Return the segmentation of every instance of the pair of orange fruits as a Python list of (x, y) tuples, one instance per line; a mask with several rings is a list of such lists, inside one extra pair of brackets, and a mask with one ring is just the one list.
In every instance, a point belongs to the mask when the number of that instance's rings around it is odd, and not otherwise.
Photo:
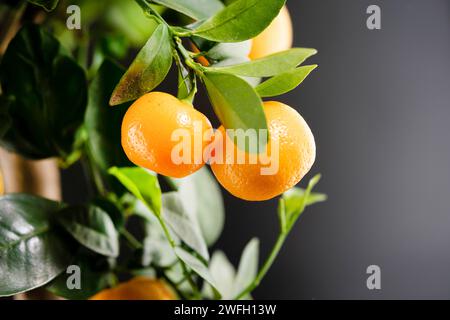
[[(276, 172), (269, 174), (262, 174), (262, 169), (268, 166), (258, 157), (256, 163), (231, 161), (211, 162), (211, 169), (222, 186), (236, 197), (249, 201), (261, 201), (270, 199), (279, 195), (297, 184), (310, 169), (314, 163), (316, 150), (313, 134), (305, 121), (296, 110), (280, 102), (271, 101), (263, 103), (269, 132), (268, 151), (275, 142), (278, 149), (277, 156)], [(178, 142), (172, 140), (174, 130), (183, 129), (193, 138), (195, 134), (195, 123), (201, 123), (202, 137), (212, 128), (209, 119), (188, 103), (180, 100), (169, 94), (160, 92), (151, 92), (136, 100), (125, 114), (122, 125), (122, 146), (129, 159), (137, 165), (169, 177), (181, 178), (191, 174), (200, 169), (205, 163), (205, 159), (195, 161), (195, 149), (190, 152), (190, 161), (173, 162), (172, 153)], [(288, 11), (285, 6), (279, 15), (265, 31), (253, 40), (250, 58), (254, 59), (291, 48), (292, 42), (292, 25)], [(215, 149), (222, 150), (231, 145), (235, 149), (231, 152), (237, 160), (240, 156), (249, 160), (249, 155), (232, 143), (223, 126), (218, 129), (221, 133), (212, 138)], [(202, 139), (202, 151), (211, 146), (211, 142)], [(191, 147), (196, 144), (192, 140)]]
[[(247, 200), (253, 201), (270, 199), (282, 193), (300, 181), (303, 176), (310, 170), (315, 158), (315, 144), (313, 135), (307, 124), (297, 111), (286, 105), (279, 102), (264, 102), (264, 109), (269, 130), (269, 144), (277, 143), (279, 147), (279, 167), (277, 173), (272, 175), (261, 175), (261, 169), (267, 165), (260, 162), (255, 164), (211, 163), (211, 169), (222, 186), (235, 196)], [(159, 92), (152, 92), (138, 99), (128, 110), (123, 120), (122, 129), (122, 145), (129, 159), (138, 165), (167, 176), (181, 178), (199, 170), (205, 163), (195, 163), (193, 151), (191, 164), (176, 164), (172, 161), (171, 154), (175, 143), (171, 139), (174, 130), (181, 128), (186, 129), (193, 137), (195, 129), (194, 122), (200, 121), (203, 133), (212, 129), (210, 122), (203, 114), (194, 109), (192, 105), (179, 100), (171, 95)], [(156, 300), (177, 299), (176, 294), (163, 280), (136, 277), (113, 288), (103, 290), (90, 299), (95, 300)], [(288, 10), (284, 6), (279, 15), (265, 31), (253, 40), (252, 48), (248, 58), (255, 59), (291, 48), (293, 38), (292, 25)], [(223, 127), (219, 127), (220, 134), (214, 143), (220, 147), (230, 141)], [(244, 153), (232, 143), (235, 155)], [(206, 148), (209, 142), (203, 140), (202, 149)]]

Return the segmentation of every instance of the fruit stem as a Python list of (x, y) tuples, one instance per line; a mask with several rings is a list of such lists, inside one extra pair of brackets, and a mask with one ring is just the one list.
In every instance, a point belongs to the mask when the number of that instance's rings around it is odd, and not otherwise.
[(194, 76), (192, 81), (193, 83), (193, 87), (192, 89), (186, 98), (182, 99), (182, 101), (186, 102), (191, 105), (193, 104), (194, 99), (197, 92), (197, 81), (195, 76)]
[(175, 42), (177, 47), (177, 49), (185, 60), (185, 64), (199, 75), (201, 76), (205, 68), (200, 64), (194, 61), (189, 51), (186, 50), (182, 43), (181, 39), (178, 37), (174, 37)]
[(272, 249), (270, 254), (259, 271), (257, 275), (253, 281), (234, 298), (234, 300), (238, 300), (244, 297), (253, 291), (259, 285), (266, 274), (272, 265), (279, 253), (285, 241), (288, 234), (287, 232), (283, 232), (278, 235), (277, 240), (274, 245)]

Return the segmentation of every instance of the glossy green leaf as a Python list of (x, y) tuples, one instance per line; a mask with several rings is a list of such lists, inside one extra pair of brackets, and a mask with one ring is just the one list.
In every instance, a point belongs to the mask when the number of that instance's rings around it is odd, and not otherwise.
[(164, 220), (181, 240), (187, 245), (194, 250), (207, 261), (209, 257), (207, 246), (196, 220), (192, 219), (187, 213), (178, 193), (176, 192), (171, 192), (162, 194), (162, 212)]
[[(328, 198), (326, 195), (318, 193), (313, 193), (311, 192), (314, 187), (319, 181), (321, 176), (318, 174), (311, 179), (308, 184), (306, 191), (299, 188), (295, 188), (291, 189), (284, 193), (282, 197), (283, 201), (279, 210), (279, 217), (285, 219), (286, 230), (290, 230), (295, 223), (303, 212), (307, 206), (320, 202), (324, 201)], [(284, 215), (284, 218), (281, 216)]]
[(188, 177), (176, 180), (178, 187), (179, 194), (187, 213), (191, 216), (191, 219), (198, 222), (203, 236), (208, 246), (213, 245), (219, 237), (224, 227), (225, 213), (222, 195), (217, 182), (206, 166)]
[[(133, 209), (133, 214), (141, 217), (138, 224), (143, 239), (142, 242), (142, 247), (136, 254), (136, 258), (139, 265), (145, 268), (155, 265), (161, 267), (167, 267), (173, 264), (177, 259), (177, 258), (168, 240), (159, 220), (145, 204), (141, 201), (137, 200)], [(178, 237), (173, 231), (169, 229), (169, 232), (176, 245), (180, 245), (180, 241)]]
[(172, 63), (172, 52), (171, 39), (168, 28), (164, 24), (160, 24), (154, 31), (152, 35), (132, 63), (115, 88), (110, 99), (110, 104), (115, 105), (134, 100), (151, 91), (163, 81), (168, 73)]
[(94, 205), (94, 206), (98, 207), (108, 214), (117, 229), (119, 229), (123, 227), (125, 223), (125, 213), (121, 211), (115, 202), (109, 199), (101, 197), (97, 197), (92, 200), (90, 204)]
[[(249, 57), (245, 56), (235, 56), (237, 57), (232, 57), (226, 58), (220, 61), (216, 62), (211, 65), (210, 69), (225, 67), (248, 62), (251, 61)], [(241, 78), (245, 80), (251, 87), (255, 87), (260, 84), (262, 78), (258, 77), (254, 77), (238, 76)]]
[[(76, 132), (83, 121), (87, 99), (87, 83), (84, 71), (76, 62), (69, 57), (55, 38), (36, 25), (27, 25), (22, 28), (9, 45), (2, 60), (0, 67), (0, 79), (4, 95), (9, 101), (7, 113), (8, 113), (11, 125), (0, 141), (1, 145), (28, 158), (39, 159), (56, 156), (65, 158), (71, 153), (74, 145)], [(6, 104), (0, 104), (0, 108), (4, 108)], [(4, 109), (0, 113), (5, 113)]]
[(171, 266), (176, 262), (177, 258), (173, 250), (168, 242), (162, 239), (145, 238), (143, 242), (142, 263), (148, 265), (152, 264), (159, 267), (166, 268)]
[(59, 0), (29, 0), (27, 1), (31, 3), (42, 7), (47, 11), (51, 11), (54, 10), (57, 6), (59, 2)]
[(52, 280), (70, 264), (72, 257), (71, 250), (68, 243), (51, 222), (51, 217), (61, 208), (63, 204), (42, 198), (25, 194), (11, 194), (0, 197), (0, 296), (7, 296), (30, 290), (41, 286)]
[(303, 66), (288, 72), (282, 73), (274, 77), (267, 80), (259, 85), (255, 88), (258, 94), (262, 97), (271, 97), (280, 95), (288, 92), (292, 90), (302, 83), (306, 78), (318, 65), (312, 65), (310, 66)]
[(114, 167), (109, 169), (109, 173), (116, 177), (127, 189), (130, 192), (137, 198), (145, 203), (150, 210), (156, 215), (160, 215), (161, 211), (161, 191), (157, 177), (144, 169), (139, 167), (121, 168)]
[(177, 98), (181, 100), (184, 99), (188, 98), (192, 91), (197, 89), (196, 88), (196, 77), (194, 73), (191, 73), (181, 61), (179, 61), (177, 65), (178, 69), (178, 87)]
[(55, 295), (66, 299), (75, 300), (84, 300), (91, 297), (100, 291), (108, 287), (111, 283), (112, 274), (102, 266), (102, 261), (96, 256), (89, 256), (85, 254), (78, 254), (75, 260), (71, 264), (80, 268), (80, 289), (69, 289), (68, 282), (72, 283), (70, 278), (73, 273), (68, 271), (63, 272), (46, 286), (46, 289)]
[(208, 57), (214, 60), (219, 61), (231, 58), (242, 57), (247, 57), (250, 53), (252, 45), (251, 39), (246, 41), (233, 43), (218, 43), (206, 53)]
[(218, 0), (188, 0), (190, 1), (182, 0), (152, 0), (152, 2), (162, 5), (166, 7), (182, 13), (194, 19), (199, 20), (203, 20), (208, 18), (224, 7), (224, 5)]
[[(255, 90), (244, 80), (232, 74), (212, 72), (205, 72), (203, 80), (207, 89), (208, 95), (212, 103), (215, 112), (219, 119), (226, 129), (242, 129), (245, 131), (249, 129), (260, 130), (267, 129), (267, 123), (263, 109), (261, 98), (257, 94)], [(239, 146), (242, 150), (244, 146)]]
[(194, 31), (194, 34), (206, 39), (219, 42), (237, 42), (247, 40), (256, 36), (269, 26), (273, 19), (278, 15), (286, 0), (237, 0), (207, 20)]
[[(94, 17), (90, 17), (90, 21), (103, 22), (105, 23), (108, 30), (112, 30), (114, 34), (124, 35), (133, 47), (139, 48), (142, 47), (152, 34), (158, 25), (157, 21), (154, 19), (150, 19), (147, 15), (143, 14), (141, 7), (135, 1), (113, 0), (89, 0), (84, 3), (82, 11), (82, 19), (89, 21), (87, 16), (90, 12)], [(98, 19), (99, 15), (102, 15), (102, 19)]]
[(211, 285), (213, 289), (214, 290), (218, 292), (217, 289), (215, 282), (210, 273), (209, 269), (197, 258), (191, 254), (187, 251), (180, 247), (176, 247), (175, 251), (178, 257), (197, 274)]
[[(210, 273), (216, 284), (218, 291), (221, 293), (222, 299), (226, 300), (234, 298), (234, 285), (236, 272), (235, 269), (226, 256), (222, 251), (217, 251), (212, 255), (209, 267)], [(206, 297), (210, 299), (214, 299), (214, 295), (209, 285), (207, 283), (203, 288), (203, 293)]]
[(230, 73), (243, 76), (258, 77), (270, 77), (290, 70), (296, 67), (306, 60), (309, 57), (317, 53), (316, 49), (302, 48), (295, 48), (277, 53), (258, 59), (234, 65), (219, 67), (212, 67), (211, 70)]
[(57, 220), (68, 233), (83, 246), (99, 254), (111, 257), (117, 257), (119, 254), (119, 238), (118, 233), (115, 228), (114, 224), (108, 214), (98, 207), (92, 206), (87, 207), (83, 206), (74, 206), (63, 209), (58, 215)]
[(259, 241), (257, 238), (253, 238), (245, 247), (240, 260), (239, 265), (234, 284), (234, 295), (238, 294), (242, 291), (249, 285), (252, 283), (256, 276), (258, 271), (259, 247)]
[(130, 104), (125, 104), (112, 108), (108, 105), (111, 94), (115, 86), (120, 79), (123, 73), (123, 69), (108, 59), (103, 62), (89, 87), (89, 95), (88, 106), (85, 116), (85, 126), (88, 136), (87, 145), (92, 161), (100, 168), (104, 180), (106, 180), (109, 186), (120, 194), (123, 189), (115, 179), (108, 177), (107, 172), (109, 168), (114, 166), (121, 167), (132, 166), (121, 147), (121, 125), (123, 117)]

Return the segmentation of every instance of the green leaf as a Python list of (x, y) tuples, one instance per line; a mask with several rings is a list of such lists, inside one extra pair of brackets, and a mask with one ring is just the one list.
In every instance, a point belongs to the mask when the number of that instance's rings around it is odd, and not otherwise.
[(80, 269), (80, 283), (81, 289), (69, 289), (67, 284), (72, 273), (63, 272), (56, 278), (46, 286), (46, 289), (57, 296), (72, 300), (84, 300), (89, 298), (110, 285), (112, 274), (103, 268), (102, 267), (102, 261), (98, 259), (98, 256), (89, 256), (85, 254), (79, 254), (76, 259), (72, 264), (78, 266)]
[[(289, 206), (288, 212), (294, 212), (298, 211), (305, 195), (305, 189), (295, 187), (283, 193), (283, 198)], [(317, 203), (327, 201), (327, 195), (322, 193), (313, 193), (311, 192), (306, 200), (306, 207)]]
[(121, 148), (121, 125), (123, 117), (130, 104), (121, 105), (111, 109), (108, 105), (109, 99), (113, 90), (123, 73), (123, 69), (108, 59), (103, 62), (89, 87), (89, 95), (88, 106), (85, 117), (85, 127), (88, 135), (87, 144), (91, 158), (100, 169), (109, 185), (115, 190), (119, 191), (118, 182), (107, 176), (107, 170), (111, 167), (115, 166), (120, 167), (126, 167), (132, 165)]
[(262, 97), (271, 97), (280, 95), (288, 92), (292, 90), (302, 83), (306, 78), (318, 65), (312, 65), (310, 66), (303, 66), (288, 72), (282, 73), (262, 83), (255, 88), (258, 94)]
[(211, 275), (209, 270), (208, 269), (203, 263), (203, 262), (182, 248), (181, 247), (177, 247), (176, 249), (175, 247), (175, 252), (179, 258), (197, 274), (203, 279), (209, 283), (216, 292), (218, 292), (217, 287), (214, 280)]
[(49, 12), (54, 10), (58, 4), (59, 0), (29, 0), (27, 1), (38, 6), (40, 6), (44, 8), (45, 10)]
[(144, 202), (147, 206), (155, 215), (159, 216), (161, 212), (161, 191), (157, 177), (144, 169), (139, 167), (121, 168), (114, 167), (109, 169), (109, 173), (116, 177), (124, 186), (128, 191), (132, 193), (135, 197)]
[[(158, 25), (157, 21), (154, 19), (150, 19), (147, 15), (143, 14), (141, 7), (135, 1), (113, 0), (96, 0), (94, 1), (84, 1), (83, 8), (87, 9), (82, 9), (83, 15), (82, 17), (83, 21), (88, 21), (85, 15), (92, 14), (91, 21), (95, 20), (98, 23), (106, 23), (105, 28), (112, 31), (112, 34), (122, 35), (130, 42), (132, 46), (138, 48), (142, 47), (152, 34)], [(101, 15), (102, 19), (97, 19)]]
[[(262, 102), (254, 89), (244, 80), (236, 76), (231, 74), (212, 72), (205, 72), (203, 79), (215, 112), (219, 119), (226, 129), (242, 129), (245, 131), (249, 129), (260, 130), (267, 130), (267, 123), (263, 109)], [(238, 147), (244, 149), (243, 145)], [(248, 146), (246, 145), (246, 151)]]
[(74, 206), (63, 209), (58, 215), (57, 220), (68, 233), (72, 235), (74, 239), (87, 248), (101, 255), (112, 257), (117, 257), (119, 254), (119, 240), (118, 233), (115, 228), (114, 224), (108, 214), (98, 207), (92, 206), (87, 207), (83, 206)]
[(259, 247), (259, 241), (257, 238), (253, 238), (245, 247), (240, 260), (239, 265), (234, 284), (234, 295), (238, 294), (248, 286), (252, 283), (256, 276), (258, 271)]
[(165, 268), (169, 267), (175, 263), (177, 259), (175, 255), (173, 250), (168, 242), (163, 239), (158, 239), (146, 238), (143, 240), (142, 263), (148, 265), (152, 264), (160, 267)]
[(7, 296), (30, 290), (41, 286), (52, 280), (65, 269), (72, 259), (71, 251), (67, 242), (51, 223), (51, 216), (61, 208), (63, 204), (42, 198), (25, 194), (11, 194), (0, 197), (0, 296)]
[(101, 197), (97, 197), (91, 201), (91, 204), (97, 207), (98, 207), (107, 213), (113, 222), (115, 226), (118, 230), (124, 226), (125, 222), (125, 213), (123, 212), (119, 209), (114, 201), (106, 198)]
[(206, 39), (219, 42), (237, 42), (247, 40), (256, 36), (269, 26), (273, 19), (278, 15), (286, 0), (237, 0), (207, 20), (194, 31), (194, 34)]
[(190, 1), (182, 0), (152, 0), (152, 2), (162, 5), (166, 7), (182, 13), (194, 19), (199, 20), (203, 20), (208, 18), (224, 7), (224, 5), (218, 0), (188, 0)]
[(181, 100), (184, 99), (188, 98), (192, 91), (197, 89), (196, 88), (196, 81), (195, 74), (190, 72), (189, 71), (184, 64), (180, 61), (179, 61), (177, 67), (178, 65), (178, 87), (177, 98)]
[[(52, 36), (36, 25), (27, 25), (22, 28), (9, 45), (0, 65), (0, 78), (4, 95), (10, 101), (7, 112), (11, 121), (11, 125), (1, 140), (1, 144), (7, 148), (29, 158), (38, 159), (56, 156), (65, 158), (72, 152), (76, 133), (83, 121), (87, 99), (87, 83), (84, 70), (64, 52), (58, 41)], [(4, 109), (4, 104), (0, 104), (0, 108)]]
[(225, 72), (243, 76), (258, 77), (270, 77), (287, 71), (296, 67), (306, 60), (309, 57), (317, 53), (316, 49), (302, 48), (295, 48), (280, 52), (258, 59), (230, 66), (216, 67), (211, 67), (210, 70), (221, 72)]
[[(295, 223), (303, 212), (307, 206), (320, 202), (324, 201), (328, 198), (326, 195), (318, 193), (310, 193), (314, 187), (319, 181), (321, 177), (319, 173), (311, 179), (308, 184), (306, 191), (299, 188), (293, 188), (284, 193), (282, 197), (284, 209), (280, 214), (284, 214), (286, 221), (286, 229), (290, 230)], [(281, 211), (283, 208), (279, 208)]]
[(168, 73), (172, 63), (172, 55), (171, 38), (167, 26), (160, 24), (155, 30), (152, 35), (137, 56), (121, 79), (114, 90), (110, 100), (110, 105), (117, 105), (129, 101), (134, 100), (151, 91), (163, 81)]
[(194, 250), (207, 261), (209, 260), (209, 254), (206, 244), (196, 220), (191, 219), (183, 205), (177, 192), (171, 192), (162, 194), (162, 204), (163, 202), (162, 211), (164, 220), (184, 243)]
[(225, 213), (222, 195), (217, 182), (209, 171), (206, 166), (188, 177), (176, 180), (180, 197), (186, 211), (191, 217), (192, 221), (198, 221), (202, 234), (208, 246), (212, 246), (218, 239), (224, 227)]
[(247, 57), (250, 53), (252, 45), (251, 39), (246, 41), (233, 43), (218, 43), (206, 53), (208, 57), (214, 60), (219, 61), (231, 58)]
[[(244, 56), (240, 56), (238, 57), (230, 57), (215, 63), (211, 65), (210, 69), (214, 69), (217, 68), (216, 70), (220, 68), (248, 62), (251, 61), (249, 57)], [(238, 76), (247, 82), (251, 87), (255, 87), (260, 84), (262, 78), (258, 77), (252, 77)]]
[[(136, 254), (137, 261), (139, 265), (145, 268), (155, 265), (164, 268), (172, 265), (177, 259), (177, 258), (168, 240), (159, 220), (145, 204), (141, 201), (137, 200), (133, 209), (133, 213), (141, 218), (138, 225), (142, 234), (142, 248)], [(169, 232), (176, 245), (180, 244), (179, 238), (169, 228)]]
[[(217, 288), (221, 295), (224, 300), (232, 299), (234, 294), (234, 286), (235, 276), (236, 272), (233, 266), (222, 251), (216, 251), (212, 256), (209, 267), (210, 273), (216, 284)], [(210, 299), (214, 299), (214, 295), (210, 287), (207, 283), (203, 288), (203, 292), (206, 297)]]

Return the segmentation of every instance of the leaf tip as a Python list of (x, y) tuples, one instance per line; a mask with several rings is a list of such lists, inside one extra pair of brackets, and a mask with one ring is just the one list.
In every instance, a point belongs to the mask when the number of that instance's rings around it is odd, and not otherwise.
[(311, 190), (320, 180), (322, 175), (320, 173), (318, 174), (317, 174), (309, 181), (308, 186)]

